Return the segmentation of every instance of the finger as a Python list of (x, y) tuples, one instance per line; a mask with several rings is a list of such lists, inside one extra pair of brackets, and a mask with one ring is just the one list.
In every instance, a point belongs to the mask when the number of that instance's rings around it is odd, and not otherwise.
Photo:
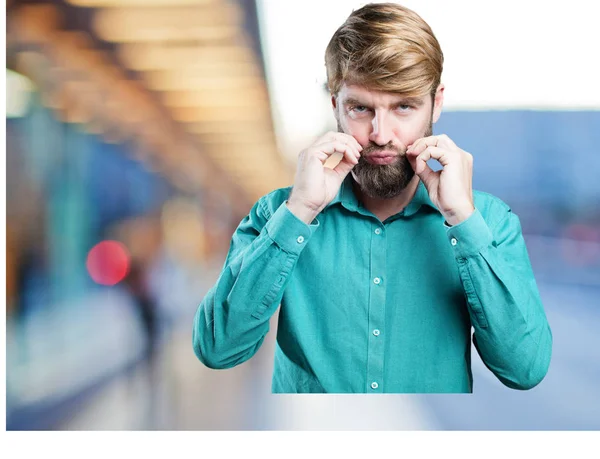
[(416, 171), (416, 161), (419, 156), (425, 150), (423, 150), (417, 147), (419, 146), (415, 144), (414, 149), (410, 149), (406, 151), (406, 156), (415, 171)]
[(434, 171), (425, 163), (421, 171), (417, 174), (428, 190), (437, 189), (437, 185), (436, 183), (439, 179), (441, 171)]
[[(430, 159), (434, 159), (438, 161), (442, 166), (448, 165), (450, 161), (450, 156), (451, 156), (446, 148), (437, 147), (433, 146), (427, 146), (422, 152), (417, 155), (416, 160), (417, 168), (419, 168)], [(410, 156), (414, 156), (417, 152), (413, 152)]]
[(427, 163), (429, 153), (424, 153), (415, 157), (409, 158), (410, 163), (416, 175), (418, 175), (422, 182), (424, 183), (428, 190), (437, 188), (435, 183), (439, 178), (441, 171), (433, 171)]
[(435, 147), (439, 146), (439, 140), (437, 136), (430, 136), (428, 137), (421, 138), (416, 141), (407, 149), (407, 153), (413, 153), (419, 154), (423, 151), (429, 146)]
[(356, 148), (360, 153), (363, 149), (362, 145), (351, 135), (344, 133), (331, 131), (326, 134), (319, 141), (315, 142), (315, 145), (333, 141), (341, 141), (347, 144)]
[(337, 140), (332, 140), (321, 143), (313, 145), (310, 149), (312, 151), (319, 151), (325, 153), (329, 156), (336, 152), (342, 153), (352, 148), (351, 146), (341, 141)]
[(337, 173), (339, 175), (340, 181), (341, 182), (348, 174), (354, 167), (357, 164), (348, 162), (346, 158), (344, 156), (341, 161), (333, 168), (333, 171)]
[(355, 146), (358, 151), (362, 153), (363, 148), (361, 144), (351, 135), (343, 133), (340, 133), (341, 136), (351, 145)]
[(329, 157), (330, 156), (320, 151), (316, 151), (315, 154), (316, 157), (323, 163), (325, 163)]
[(334, 141), (328, 142), (318, 145), (314, 145), (314, 150), (327, 154), (328, 156), (332, 155), (335, 151), (342, 153), (349, 161), (354, 163), (358, 163), (358, 159), (360, 155), (358, 151), (353, 147), (347, 144), (340, 141)]
[(450, 148), (456, 147), (456, 145), (450, 138), (450, 137), (445, 134), (439, 134), (441, 135), (437, 135), (437, 137), (439, 141), (437, 145), (438, 146), (440, 146)]
[(420, 139), (416, 139), (412, 144), (407, 147), (407, 153), (411, 153), (416, 150), (420, 148), (423, 144), (426, 138), (418, 138)]

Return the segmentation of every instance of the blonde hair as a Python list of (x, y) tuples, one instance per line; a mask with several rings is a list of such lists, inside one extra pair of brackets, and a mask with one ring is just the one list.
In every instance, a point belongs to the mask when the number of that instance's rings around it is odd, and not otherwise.
[(428, 24), (418, 15), (410, 9), (394, 3), (383, 3), (379, 4), (368, 4), (353, 12), (334, 34), (327, 47), (325, 57), (328, 89), (332, 95), (337, 95), (343, 83), (361, 85), (369, 89), (398, 93), (408, 97), (420, 97), (426, 94), (434, 95), (437, 88), (440, 83), (443, 66), (443, 55), (440, 45)]

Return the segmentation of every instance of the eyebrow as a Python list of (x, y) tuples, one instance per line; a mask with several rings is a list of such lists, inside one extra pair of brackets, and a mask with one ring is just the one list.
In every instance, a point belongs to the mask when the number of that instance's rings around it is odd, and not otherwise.
[[(411, 105), (419, 107), (423, 105), (425, 101), (421, 98), (413, 97), (404, 97), (398, 100), (397, 100), (391, 104), (389, 108), (394, 107), (400, 105)], [(344, 105), (358, 105), (362, 106), (369, 107), (369, 104), (363, 102), (356, 98), (352, 96), (348, 96), (343, 102)]]

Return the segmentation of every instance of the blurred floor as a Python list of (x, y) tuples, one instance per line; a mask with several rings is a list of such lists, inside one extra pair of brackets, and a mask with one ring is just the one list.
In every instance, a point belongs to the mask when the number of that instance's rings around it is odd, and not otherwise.
[(59, 428), (64, 429), (109, 430), (148, 429), (206, 430), (271, 429), (345, 429), (410, 430), (414, 429), (485, 430), (545, 430), (600, 429), (600, 402), (597, 396), (600, 378), (600, 339), (595, 331), (600, 324), (600, 313), (589, 308), (598, 293), (575, 288), (542, 284), (541, 288), (555, 340), (554, 354), (550, 371), (542, 384), (532, 390), (524, 392), (506, 389), (485, 367), (477, 355), (473, 355), (474, 395), (385, 395), (380, 397), (301, 395), (270, 395), (271, 360), (273, 349), (273, 334), (253, 359), (236, 368), (225, 371), (209, 370), (197, 362), (191, 351), (189, 330), (181, 328), (160, 354), (155, 379), (147, 379), (146, 368), (140, 367), (132, 375), (118, 378), (79, 413)]
[(453, 430), (600, 430), (600, 335), (596, 332), (600, 326), (600, 288), (594, 287), (542, 282), (537, 282), (553, 334), (553, 355), (548, 374), (538, 386), (528, 391), (507, 390), (483, 364), (480, 358), (474, 354), (473, 361), (474, 392), (472, 396), (421, 395), (417, 399), (442, 428)]
[(600, 327), (600, 286), (591, 284), (579, 285), (573, 283), (573, 270), (563, 263), (565, 283), (551, 277), (544, 266), (556, 266), (555, 251), (537, 250), (535, 241), (529, 240), (530, 253), (554, 340), (553, 358), (548, 375), (540, 385), (529, 391), (516, 391), (504, 387), (483, 364), (473, 348), (474, 395), (384, 395), (373, 397), (350, 395), (274, 395), (270, 393), (277, 314), (271, 320), (271, 330), (262, 347), (252, 359), (235, 368), (227, 370), (212, 370), (203, 366), (194, 355), (191, 342), (192, 309), (183, 314), (163, 337), (153, 367), (142, 361), (131, 371), (124, 371), (92, 396), (82, 400), (69, 416), (51, 428), (71, 430), (295, 430), (309, 429), (318, 430), (346, 429), (377, 430), (600, 430), (600, 337), (597, 332)]
[(159, 353), (152, 377), (148, 377), (150, 371), (146, 365), (141, 365), (130, 374), (117, 378), (91, 401), (82, 406), (80, 411), (56, 428), (70, 430), (136, 430), (140, 429), (193, 430), (332, 429), (409, 429), (425, 429), (431, 426), (431, 422), (409, 396), (384, 395), (376, 400), (349, 395), (328, 396), (314, 395), (272, 395), (270, 391), (276, 320), (276, 315), (271, 322), (271, 332), (254, 358), (235, 368), (223, 371), (212, 370), (205, 367), (196, 359), (191, 346), (191, 319), (176, 330)]

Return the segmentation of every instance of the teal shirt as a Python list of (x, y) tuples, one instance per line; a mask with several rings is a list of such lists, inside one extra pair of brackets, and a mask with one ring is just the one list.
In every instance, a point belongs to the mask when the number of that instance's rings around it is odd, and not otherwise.
[(469, 393), (474, 388), (471, 367), (471, 330), (475, 348), (490, 371), (506, 386), (516, 389), (530, 389), (545, 377), (551, 360), (552, 336), (540, 298), (522, 234), (519, 219), (503, 201), (491, 195), (474, 190), (475, 213), (458, 225), (448, 227), (441, 213), (434, 207), (422, 182), (406, 209), (382, 222), (358, 202), (349, 173), (336, 197), (309, 226), (293, 215), (285, 205), (292, 187), (278, 189), (259, 199), (235, 231), (221, 275), (197, 308), (193, 328), (193, 349), (199, 360), (212, 369), (232, 368), (251, 358), (263, 343), (273, 314), (280, 305), (271, 392), (277, 393)]

